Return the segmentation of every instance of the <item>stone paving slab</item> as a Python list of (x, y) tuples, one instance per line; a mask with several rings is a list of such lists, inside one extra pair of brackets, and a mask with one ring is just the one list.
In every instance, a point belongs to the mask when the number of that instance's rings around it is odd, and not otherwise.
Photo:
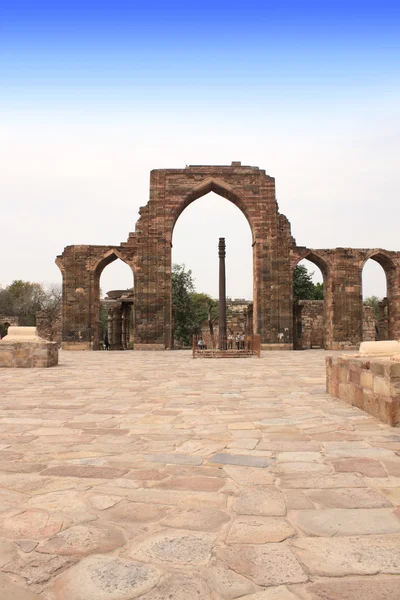
[(325, 351), (263, 353), (260, 360), (193, 361), (189, 352), (166, 353), (114, 352), (61, 352), (59, 368), (51, 370), (0, 369), (0, 600), (49, 600), (187, 600), (192, 597), (201, 600), (356, 600), (400, 600), (400, 434), (367, 414), (325, 394)]

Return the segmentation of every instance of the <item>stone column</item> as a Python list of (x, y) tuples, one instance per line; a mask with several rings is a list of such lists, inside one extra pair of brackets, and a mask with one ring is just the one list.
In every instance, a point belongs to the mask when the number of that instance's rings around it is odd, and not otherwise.
[(225, 238), (219, 238), (219, 247), (218, 245), (219, 253), (219, 349), (225, 349), (226, 341), (226, 284), (225, 261), (226, 252), (225, 249)]
[(332, 326), (332, 343), (326, 348), (331, 350), (352, 349), (358, 349), (362, 339), (363, 306), (362, 303), (362, 275), (360, 263), (357, 256), (350, 249), (340, 248), (335, 249), (334, 265), (332, 276), (332, 306), (331, 310)]

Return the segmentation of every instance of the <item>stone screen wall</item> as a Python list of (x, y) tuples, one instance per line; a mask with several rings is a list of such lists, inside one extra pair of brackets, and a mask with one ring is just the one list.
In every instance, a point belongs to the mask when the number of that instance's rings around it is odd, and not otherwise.
[(387, 334), (390, 339), (400, 339), (400, 253), (381, 249), (355, 249), (351, 248), (313, 249), (297, 245), (292, 235), (289, 221), (279, 210), (275, 192), (275, 180), (261, 169), (235, 162), (228, 166), (191, 165), (183, 169), (157, 169), (150, 173), (150, 201), (140, 209), (135, 231), (130, 233), (127, 241), (115, 246), (67, 246), (56, 261), (63, 275), (63, 347), (99, 348), (100, 275), (105, 266), (118, 258), (130, 265), (135, 277), (134, 303), (135, 307), (134, 340), (136, 349), (163, 349), (172, 347), (171, 266), (171, 246), (174, 227), (179, 216), (189, 204), (212, 191), (236, 205), (248, 220), (252, 233), (253, 261), (253, 333), (260, 335), (262, 347), (292, 349), (296, 344), (293, 326), (293, 269), (305, 257), (320, 268), (324, 278), (324, 343), (326, 348), (335, 350), (357, 348), (363, 337), (362, 273), (364, 263), (371, 258), (380, 263), (387, 276)]

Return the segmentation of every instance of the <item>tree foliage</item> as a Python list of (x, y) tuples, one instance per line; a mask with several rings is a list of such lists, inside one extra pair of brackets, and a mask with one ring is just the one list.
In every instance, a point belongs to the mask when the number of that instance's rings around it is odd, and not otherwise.
[(380, 319), (380, 311), (379, 304), (382, 300), (380, 298), (374, 295), (371, 296), (364, 299), (363, 304), (366, 306), (372, 307), (373, 309), (374, 315), (376, 319)]
[(20, 326), (36, 326), (36, 312), (44, 311), (48, 320), (53, 321), (58, 317), (61, 307), (61, 300), (62, 294), (60, 285), (56, 284), (46, 287), (39, 283), (16, 280), (4, 288), (0, 287), (0, 314), (4, 315), (18, 317)]
[(293, 279), (293, 296), (295, 300), (323, 300), (323, 284), (319, 283), (315, 284), (312, 280), (313, 272), (311, 274), (304, 265), (297, 265), (294, 270)]
[(197, 293), (195, 290), (194, 282), (191, 270), (186, 270), (185, 265), (174, 264), (172, 270), (172, 307), (174, 330), (174, 338), (178, 341), (185, 345), (191, 345), (192, 335), (200, 333), (203, 322), (208, 321), (211, 326), (216, 317), (218, 310), (218, 303), (208, 295), (203, 293)]

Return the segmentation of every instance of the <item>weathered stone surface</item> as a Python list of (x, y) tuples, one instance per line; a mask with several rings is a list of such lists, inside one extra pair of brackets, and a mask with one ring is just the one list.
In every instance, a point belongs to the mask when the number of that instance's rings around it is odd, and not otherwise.
[(0, 568), (14, 560), (17, 556), (17, 551), (16, 547), (12, 542), (4, 540), (0, 540)]
[(75, 526), (61, 532), (37, 548), (39, 552), (48, 554), (80, 556), (85, 556), (91, 554), (108, 552), (124, 544), (125, 540), (121, 531), (116, 528), (109, 525), (98, 523)]
[(0, 573), (0, 598), (4, 600), (40, 600), (40, 596), (33, 592), (27, 589), (15, 584), (9, 579)]
[(364, 458), (350, 458), (338, 461), (334, 461), (333, 465), (336, 472), (357, 472), (370, 477), (386, 477), (387, 473), (380, 462), (374, 459)]
[(199, 491), (219, 491), (224, 485), (224, 479), (217, 477), (175, 477), (157, 484), (158, 488)]
[(382, 577), (377, 578), (365, 577), (360, 577), (342, 580), (331, 580), (317, 582), (306, 587), (309, 600), (385, 600), (399, 600), (399, 577)]
[(396, 459), (398, 460), (388, 461), (384, 461), (384, 465), (387, 471), (390, 476), (400, 477), (400, 458)]
[(97, 510), (106, 510), (106, 509), (114, 506), (122, 500), (121, 497), (116, 496), (112, 496), (100, 494), (93, 494), (89, 497), (89, 501), (92, 507)]
[(332, 475), (313, 475), (309, 477), (304, 476), (296, 478), (292, 476), (283, 476), (281, 482), (282, 487), (300, 489), (319, 489), (342, 488), (361, 488), (366, 486), (362, 478), (353, 473), (339, 473)]
[(278, 463), (283, 462), (308, 462), (306, 463), (315, 462), (323, 462), (323, 458), (320, 452), (279, 452), (276, 459)]
[(16, 542), (23, 552), (28, 553), (32, 551), (37, 547), (38, 543), (38, 542), (30, 540), (19, 540)]
[(226, 540), (226, 544), (262, 544), (274, 542), (280, 542), (289, 537), (294, 535), (295, 531), (284, 518), (276, 517), (237, 517), (230, 530)]
[(178, 464), (197, 465), (201, 465), (203, 461), (201, 457), (186, 455), (178, 453), (174, 454), (167, 454), (145, 454), (144, 458), (149, 461), (154, 462), (168, 464)]
[(257, 450), (266, 450), (274, 452), (279, 452), (283, 453), (288, 452), (300, 453), (319, 452), (321, 449), (321, 444), (317, 442), (309, 441), (271, 441), (267, 439), (262, 439), (257, 446)]
[(271, 587), (266, 590), (242, 597), (241, 600), (299, 600), (300, 597), (291, 592), (286, 586), (279, 586), (277, 587)]
[(218, 564), (211, 567), (204, 572), (203, 571), (203, 576), (212, 591), (217, 593), (225, 600), (233, 600), (255, 591), (257, 590), (256, 586), (248, 579), (236, 573), (222, 564)]
[(50, 589), (49, 594), (50, 600), (87, 600), (91, 598), (98, 600), (133, 600), (156, 586), (160, 578), (160, 572), (151, 566), (116, 557), (97, 555), (98, 556), (87, 557), (59, 577)]
[(351, 575), (371, 575), (379, 573), (400, 574), (400, 535), (372, 536), (329, 538), (301, 538), (292, 542), (291, 547), (300, 560), (313, 575), (336, 577)]
[(124, 501), (105, 511), (104, 514), (107, 519), (118, 522), (135, 522), (139, 523), (152, 521), (156, 521), (165, 515), (166, 509), (159, 505), (142, 503), (130, 502)]
[(27, 503), (31, 507), (52, 512), (56, 511), (60, 513), (73, 513), (76, 517), (76, 514), (88, 513), (88, 507), (82, 495), (82, 493), (76, 490), (70, 490), (66, 489), (47, 493), (40, 493), (30, 498)]
[(230, 519), (229, 515), (224, 511), (214, 508), (180, 510), (178, 508), (171, 514), (165, 517), (162, 521), (162, 525), (165, 526), (178, 529), (182, 529), (204, 531), (212, 531), (220, 529), (220, 527), (229, 521)]
[(271, 485), (274, 481), (274, 476), (266, 469), (262, 469), (254, 467), (230, 465), (225, 465), (224, 470), (231, 479), (241, 485), (247, 486), (256, 485)]
[(40, 587), (51, 579), (53, 576), (58, 575), (75, 563), (77, 559), (73, 557), (67, 557), (48, 555), (44, 555), (33, 551), (6, 565), (3, 569), (6, 573), (11, 573), (25, 579), (28, 586), (38, 585)]
[[(215, 560), (218, 547), (267, 546), (272, 543), (226, 543), (235, 520), (244, 519), (285, 521), (284, 515), (238, 515), (233, 506), (243, 495), (275, 490), (282, 493), (288, 504), (287, 522), (293, 517), (292, 511), (311, 511), (322, 514), (331, 508), (356, 509), (358, 520), (363, 510), (384, 509), (400, 522), (400, 482), (395, 470), (400, 451), (399, 434), (352, 407), (315, 391), (324, 381), (323, 351), (310, 353), (274, 353), (265, 353), (248, 368), (239, 361), (220, 361), (217, 371), (191, 360), (188, 353), (75, 353), (62, 352), (60, 368), (40, 372), (3, 370), (2, 375), (0, 415), (0, 443), (7, 447), (0, 451), (0, 460), (12, 465), (12, 471), (0, 471), (0, 538), (10, 545), (4, 548), (3, 573), (16, 584), (46, 597), (47, 591), (66, 570), (83, 558), (79, 555), (65, 556), (41, 553), (37, 550), (62, 533), (82, 524), (107, 525), (121, 530), (129, 545), (110, 550), (113, 555), (128, 558), (132, 548), (158, 532), (183, 533), (213, 533), (211, 560), (205, 565), (160, 561), (164, 573), (192, 573), (197, 582)], [(208, 463), (206, 458), (220, 451), (211, 444), (226, 446), (245, 432), (227, 429), (228, 422), (255, 422), (259, 419), (270, 422), (258, 425), (253, 436), (275, 441), (314, 441), (315, 436), (340, 435), (337, 442), (320, 439), (321, 452), (279, 452), (272, 466), (262, 468)], [(289, 479), (312, 479), (313, 485), (333, 482), (319, 479), (323, 475), (271, 474), (276, 465), (302, 470), (302, 464), (326, 465), (342, 486), (349, 483), (348, 476), (354, 477), (365, 487), (284, 488)], [(25, 464), (46, 464), (51, 467), (120, 469), (127, 472), (121, 477), (106, 478), (43, 476), (37, 472), (19, 472), (18, 464), (25, 471)], [(203, 465), (152, 463), (143, 459), (143, 453), (177, 453), (176, 447), (185, 455), (205, 451)], [(159, 488), (157, 484), (168, 479), (180, 481), (193, 479), (205, 483), (216, 478), (224, 483), (219, 492)], [(334, 474), (334, 465), (361, 459), (363, 465), (381, 464), (389, 474), (385, 477), (366, 476), (360, 471), (342, 471)], [(43, 536), (33, 537), (25, 524), (15, 531), (20, 514), (28, 510), (46, 514), (42, 519), (27, 519), (29, 526), (41, 529)], [(119, 436), (89, 434), (91, 428), (109, 430), (115, 427), (136, 432)], [(308, 583), (288, 585), (292, 594), (306, 600)], [(296, 523), (296, 535), (276, 544), (284, 549), (306, 534)], [(371, 456), (334, 458), (336, 451), (348, 453), (369, 452)], [(243, 389), (242, 399), (222, 398), (222, 393)], [(249, 454), (271, 459), (270, 452), (256, 449)], [(224, 600), (204, 582), (203, 593)], [(55, 516), (59, 523), (55, 532), (45, 530)], [(17, 521), (5, 532), (3, 523), (15, 517)], [(223, 451), (233, 455), (248, 455), (247, 450)], [(337, 535), (323, 540), (331, 542), (348, 538)], [(389, 455), (373, 455), (375, 450), (391, 450)], [(157, 587), (144, 593), (149, 595), (162, 588), (163, 577)], [(270, 593), (276, 584), (255, 593)], [(172, 411), (172, 415), (157, 414), (165, 409)], [(394, 534), (382, 533), (380, 539), (390, 538)], [(71, 434), (56, 435), (61, 428)], [(369, 533), (358, 538), (378, 537)], [(369, 575), (371, 582), (381, 575)], [(340, 520), (341, 528), (350, 522)], [(311, 579), (320, 583), (319, 575)], [(80, 427), (64, 427), (69, 423)]]
[(211, 591), (205, 582), (195, 576), (188, 574), (183, 574), (175, 573), (166, 576), (159, 585), (143, 596), (139, 600), (186, 600), (190, 599), (203, 600), (214, 600), (215, 596), (211, 595)]
[(272, 486), (266, 486), (262, 488), (244, 488), (240, 496), (235, 502), (232, 509), (239, 514), (244, 515), (279, 516), (286, 515), (286, 506), (284, 496), (280, 490)]
[(318, 508), (347, 508), (351, 509), (358, 508), (380, 508), (392, 506), (392, 503), (383, 495), (376, 490), (359, 488), (342, 488), (344, 489), (321, 490), (307, 490), (307, 495)]
[(224, 508), (226, 505), (226, 497), (222, 493), (214, 492), (195, 492), (189, 491), (185, 492), (174, 490), (165, 490), (149, 489), (143, 490), (139, 489), (127, 492), (127, 496), (132, 502), (145, 503), (151, 503), (155, 504), (177, 506), (185, 508), (212, 507)]
[(166, 531), (152, 535), (142, 542), (134, 542), (130, 548), (130, 555), (135, 558), (144, 562), (173, 564), (175, 566), (184, 565), (203, 566), (207, 564), (211, 556), (211, 552), (216, 538), (209, 533), (179, 532)]
[(235, 545), (226, 548), (222, 548), (217, 551), (217, 557), (228, 565), (233, 570), (249, 578), (257, 584), (264, 586), (275, 586), (286, 583), (301, 583), (307, 581), (307, 577), (290, 549), (282, 544), (248, 545)]
[(41, 472), (42, 476), (72, 477), (109, 479), (121, 477), (128, 471), (122, 469), (107, 467), (89, 466), (85, 466), (64, 465), (64, 466), (53, 467)]
[(219, 453), (208, 459), (209, 462), (228, 465), (236, 465), (259, 468), (264, 468), (270, 465), (273, 461), (267, 458), (257, 456), (247, 455), (239, 455)]
[(13, 538), (19, 538), (46, 539), (58, 533), (61, 529), (66, 521), (60, 514), (54, 513), (50, 513), (45, 511), (32, 509), (28, 509), (24, 511), (14, 512), (3, 515), (2, 522), (0, 522), (0, 531), (4, 537)]
[(326, 510), (304, 510), (294, 514), (290, 515), (290, 520), (304, 531), (306, 535), (331, 537), (336, 536), (367, 535), (373, 534), (396, 533), (400, 533), (400, 521), (394, 517), (389, 509), (359, 509), (355, 510), (343, 509), (328, 509)]
[(329, 465), (314, 462), (310, 463), (304, 462), (283, 462), (275, 464), (271, 468), (271, 472), (277, 474), (300, 477), (304, 477), (306, 475), (310, 475), (310, 476), (321, 473), (330, 473), (331, 469)]
[(288, 510), (313, 509), (314, 505), (307, 496), (306, 493), (301, 490), (284, 490)]

